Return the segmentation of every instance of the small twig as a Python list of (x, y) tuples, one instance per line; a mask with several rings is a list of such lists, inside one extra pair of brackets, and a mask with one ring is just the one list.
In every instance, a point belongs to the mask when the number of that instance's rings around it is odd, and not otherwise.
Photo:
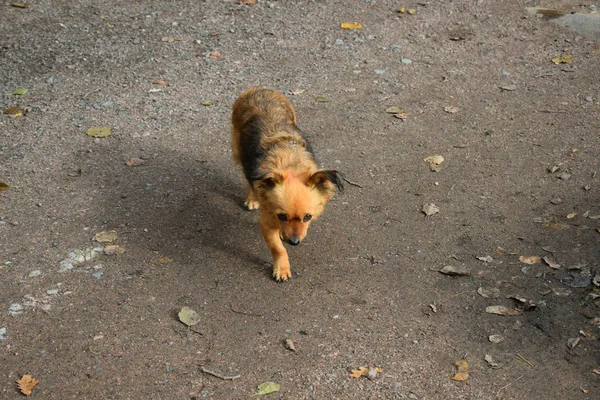
[(95, 355), (99, 355), (98, 356), (101, 354), (97, 352), (92, 348), (94, 347), (90, 346), (88, 349), (90, 352), (91, 353)]
[(518, 353), (516, 353), (516, 356), (520, 359), (525, 362), (533, 368), (534, 368), (533, 362), (532, 364), (529, 360), (528, 360)]
[(522, 375), (514, 381), (506, 385), (498, 390), (496, 394), (496, 397), (498, 397), (501, 391), (507, 388), (518, 381), (524, 377), (524, 375)]
[(205, 373), (213, 376), (223, 380), (232, 380), (232, 381), (241, 377), (241, 375), (229, 376), (225, 376), (209, 370), (201, 366), (201, 371)]
[(230, 306), (230, 310), (235, 313), (243, 315), (258, 317), (263, 317), (263, 314), (257, 314), (249, 312), (240, 311), (233, 308), (233, 306)]
[(85, 101), (86, 97), (94, 93), (101, 91), (101, 88), (100, 88), (93, 90), (85, 94), (80, 98)]
[(343, 176), (342, 175), (342, 179), (349, 184), (353, 186), (355, 186), (361, 188), (363, 187), (359, 184), (352, 181), (351, 181), (345, 177)]
[(543, 77), (547, 77), (554, 76), (557, 74), (551, 73), (546, 73), (544, 74), (537, 75), (535, 76), (536, 78)]

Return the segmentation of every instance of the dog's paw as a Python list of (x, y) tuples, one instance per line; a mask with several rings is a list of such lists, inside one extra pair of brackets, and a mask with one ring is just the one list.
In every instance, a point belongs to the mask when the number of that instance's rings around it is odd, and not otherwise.
[(274, 279), (280, 282), (282, 281), (286, 281), (293, 276), (292, 275), (289, 265), (285, 266), (274, 266), (273, 271), (273, 275)]
[(249, 200), (244, 203), (244, 204), (247, 210), (255, 210), (259, 208), (259, 202), (254, 200)]

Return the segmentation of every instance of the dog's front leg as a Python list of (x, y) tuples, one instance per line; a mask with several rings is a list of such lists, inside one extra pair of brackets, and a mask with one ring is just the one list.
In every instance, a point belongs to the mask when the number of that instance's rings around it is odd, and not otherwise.
[(278, 281), (287, 280), (292, 277), (287, 252), (280, 237), (280, 232), (278, 223), (275, 224), (269, 223), (268, 218), (263, 214), (260, 219), (261, 231), (265, 241), (273, 257), (273, 277)]

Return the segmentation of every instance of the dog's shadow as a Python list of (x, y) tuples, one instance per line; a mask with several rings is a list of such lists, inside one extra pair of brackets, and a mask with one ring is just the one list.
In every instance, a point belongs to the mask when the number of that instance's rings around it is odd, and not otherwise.
[(233, 255), (266, 274), (270, 259), (262, 239), (257, 221), (257, 211), (246, 211), (243, 205), (246, 187), (243, 182), (241, 172), (231, 164), (223, 170), (218, 168), (226, 163), (217, 159), (213, 165), (208, 161), (192, 160), (169, 150), (161, 149), (159, 155), (136, 167), (125, 167), (116, 171), (117, 179), (113, 178), (105, 193), (110, 204), (109, 223), (120, 227), (125, 231), (130, 232), (131, 240), (138, 241), (137, 245), (162, 254), (174, 256), (188, 261), (221, 257), (223, 253), (229, 256)]

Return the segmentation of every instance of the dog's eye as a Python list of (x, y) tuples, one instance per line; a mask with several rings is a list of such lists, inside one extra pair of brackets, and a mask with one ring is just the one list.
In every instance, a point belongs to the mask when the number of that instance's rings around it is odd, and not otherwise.
[(303, 219), (303, 222), (307, 222), (311, 220), (312, 219), (312, 215), (310, 214), (306, 214)]
[(278, 214), (277, 215), (278, 219), (283, 222), (287, 222), (288, 219), (286, 214), (282, 213)]

